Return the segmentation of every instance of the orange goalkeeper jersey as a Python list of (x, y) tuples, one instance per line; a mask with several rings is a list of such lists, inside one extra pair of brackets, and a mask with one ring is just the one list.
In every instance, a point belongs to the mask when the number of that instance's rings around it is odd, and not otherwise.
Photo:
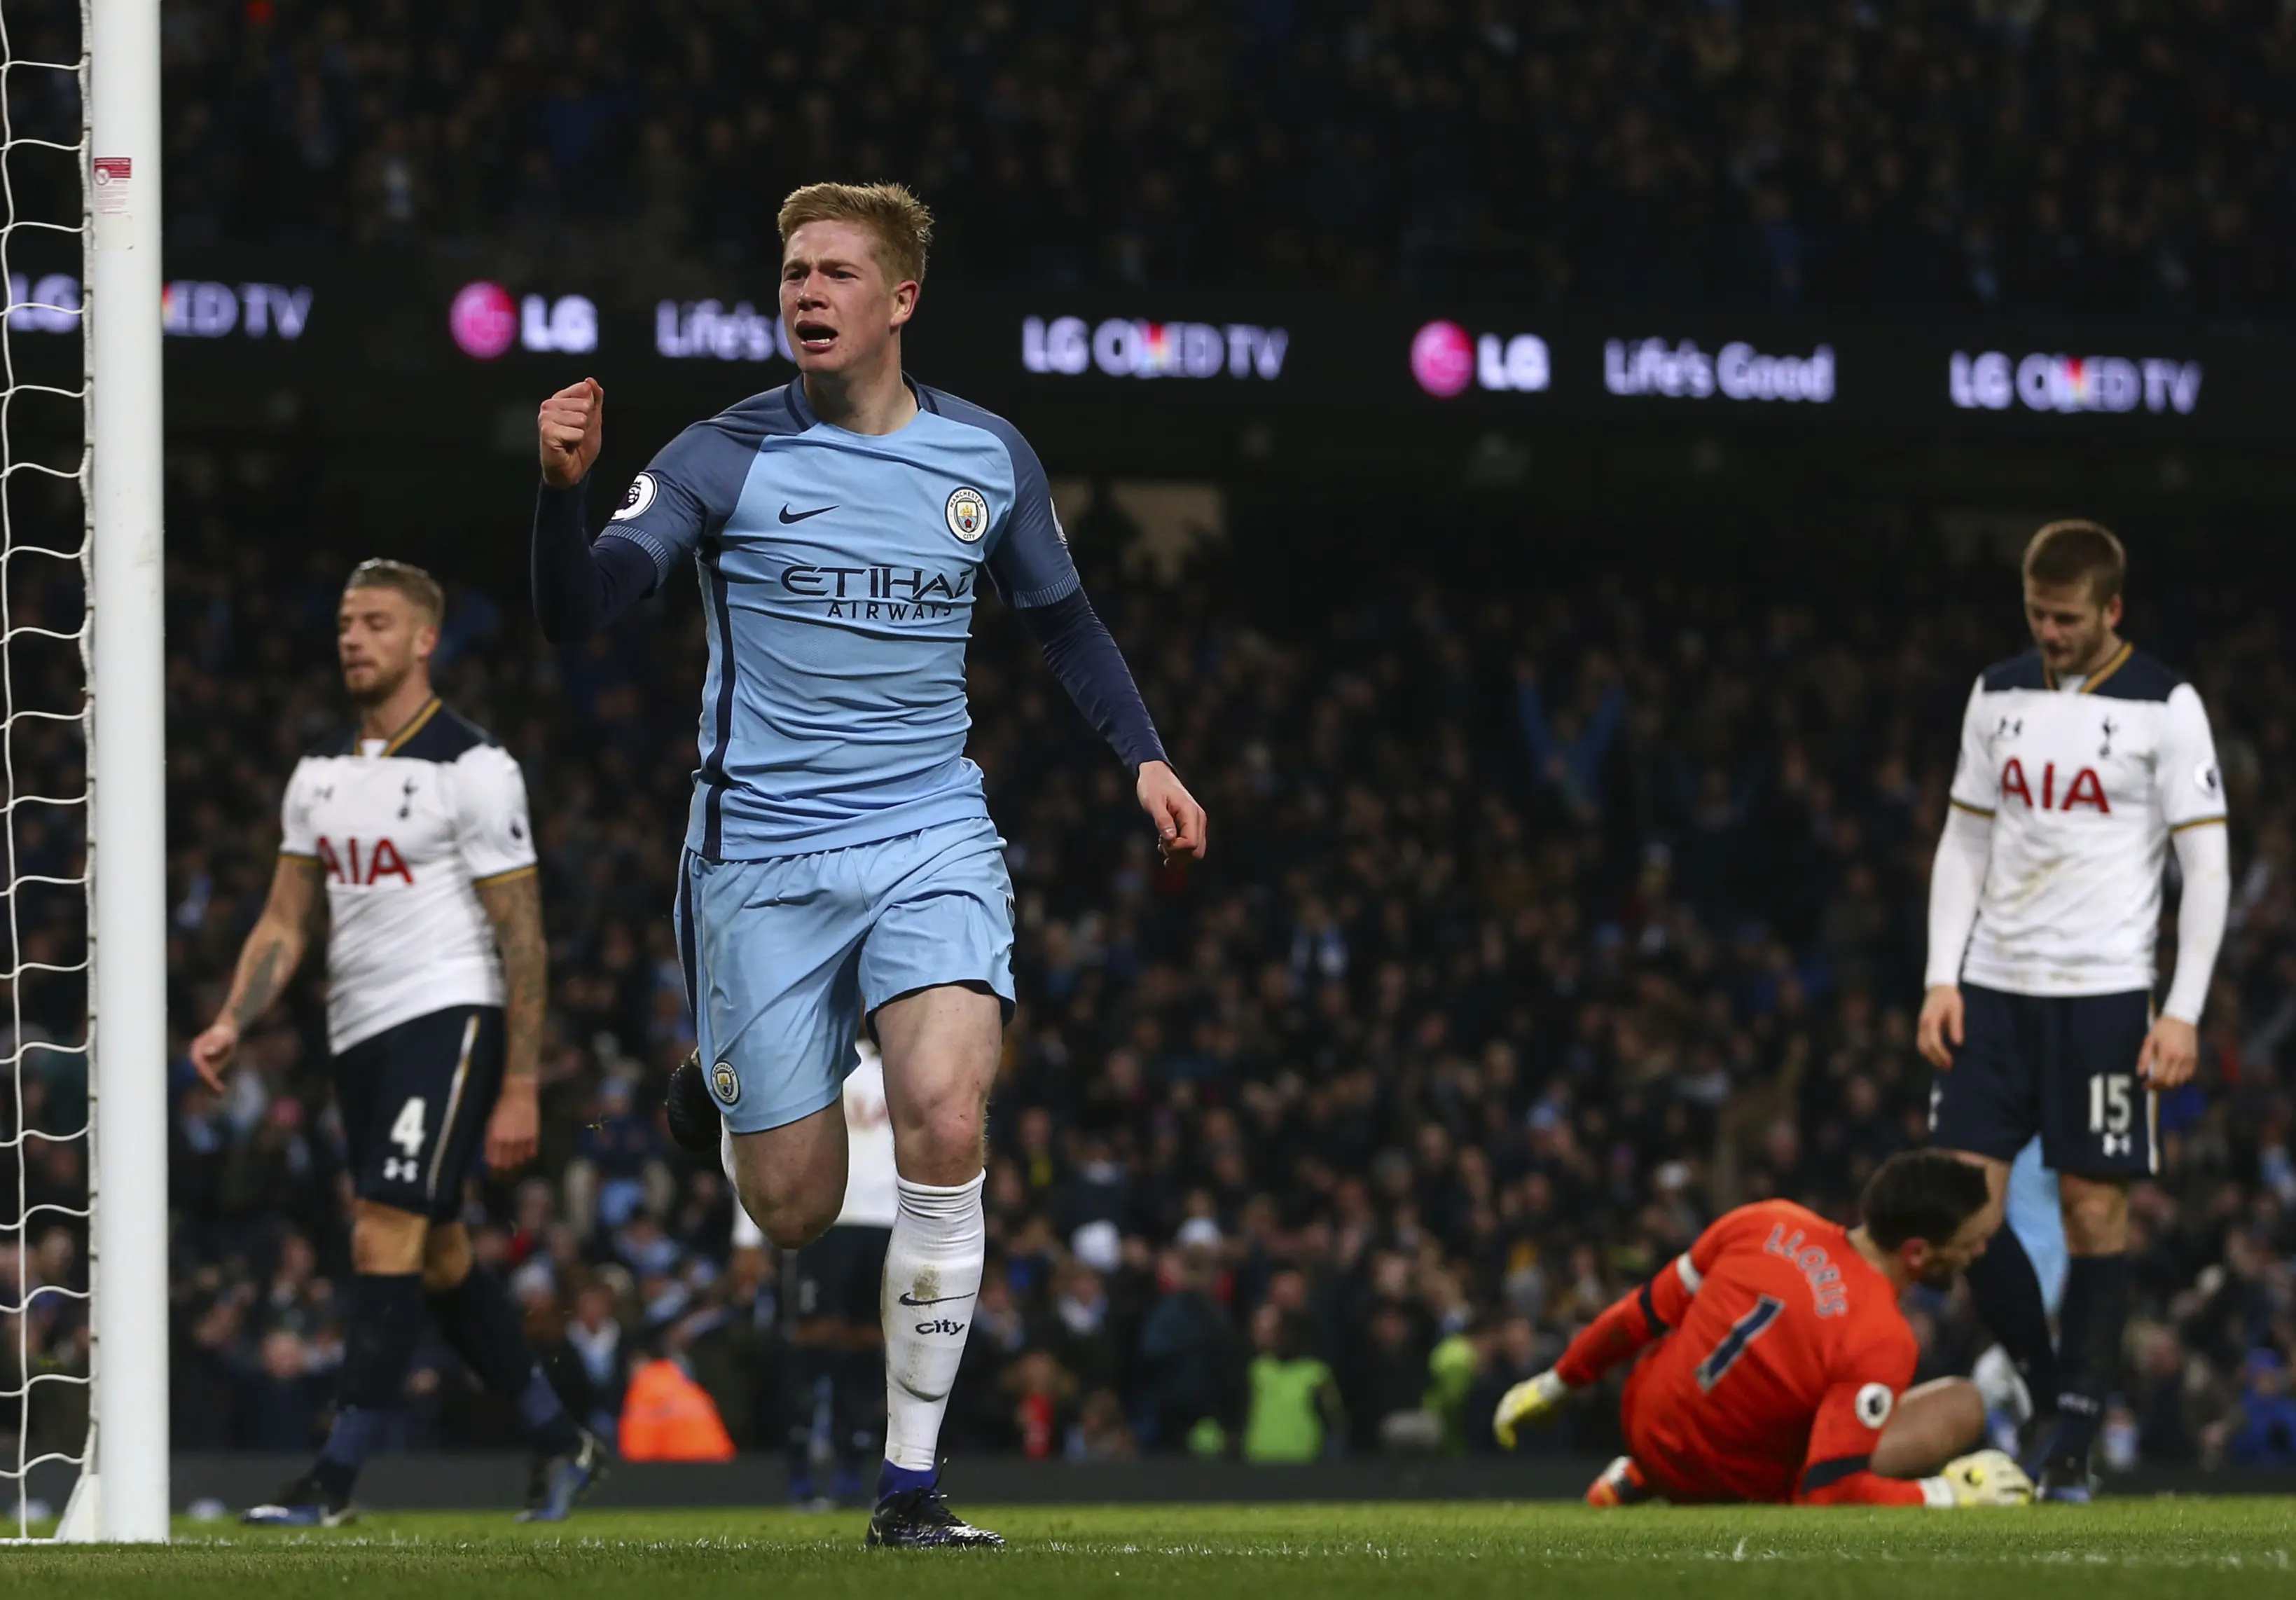
[(1648, 1348), (1627, 1385), (1622, 1416), (1632, 1458), (1669, 1499), (1773, 1502), (1923, 1504), (1923, 1490), (1915, 1481), (1881, 1478), (1869, 1470), (1871, 1450), (1917, 1366), (1917, 1345), (1890, 1280), (1858, 1253), (1844, 1228), (1788, 1202), (1767, 1202), (1742, 1207), (1722, 1217), (1642, 1289), (1616, 1303), (1573, 1342), (1554, 1369), (1564, 1383), (1580, 1387)]

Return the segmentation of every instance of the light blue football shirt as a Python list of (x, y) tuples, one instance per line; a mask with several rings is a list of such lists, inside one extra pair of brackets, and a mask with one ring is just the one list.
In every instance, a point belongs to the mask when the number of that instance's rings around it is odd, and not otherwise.
[(657, 589), (679, 559), (694, 562), (704, 601), (709, 651), (687, 848), (709, 859), (758, 860), (883, 841), (988, 813), (979, 768), (963, 755), (970, 724), (964, 669), (973, 610), (984, 570), (1015, 609), (1052, 605), (1080, 587), (1037, 455), (1009, 422), (954, 397), (913, 383), (920, 413), (893, 434), (865, 436), (821, 422), (795, 380), (684, 431), (636, 478), (602, 537), (631, 540), (654, 561)]

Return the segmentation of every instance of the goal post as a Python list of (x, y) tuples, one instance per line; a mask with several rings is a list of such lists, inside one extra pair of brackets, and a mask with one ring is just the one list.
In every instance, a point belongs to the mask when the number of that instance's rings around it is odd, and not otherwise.
[(98, 1538), (156, 1542), (168, 1538), (169, 1484), (164, 767), (160, 0), (84, 0), (87, 48), (86, 261), (90, 452), (92, 786), (89, 839), (94, 1146), (91, 1179), (94, 1391), (90, 1465)]

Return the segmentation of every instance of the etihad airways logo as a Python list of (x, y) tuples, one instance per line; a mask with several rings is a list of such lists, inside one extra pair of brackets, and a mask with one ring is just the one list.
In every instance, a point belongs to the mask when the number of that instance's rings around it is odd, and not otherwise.
[(922, 622), (950, 619), (972, 598), (975, 568), (944, 574), (887, 565), (852, 567), (799, 564), (783, 569), (780, 582), (785, 592), (799, 598), (828, 601), (827, 617), (835, 619), (890, 622)]
[(2031, 353), (2013, 361), (2006, 352), (1990, 351), (1975, 354), (1956, 350), (1950, 356), (1948, 396), (1958, 409), (2006, 410), (2016, 402), (2033, 411), (2068, 414), (2085, 412), (2191, 414), (2197, 406), (2202, 376), (2202, 363), (2155, 357), (2139, 359)]

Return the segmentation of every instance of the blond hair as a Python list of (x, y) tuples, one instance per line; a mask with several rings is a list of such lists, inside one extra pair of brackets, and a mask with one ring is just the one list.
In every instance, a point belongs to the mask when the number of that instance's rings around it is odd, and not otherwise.
[(778, 234), (784, 247), (797, 228), (816, 221), (846, 221), (871, 228), (878, 240), (877, 260), (890, 284), (909, 281), (922, 283), (934, 226), (931, 210), (905, 185), (887, 183), (859, 185), (824, 182), (804, 185), (789, 194), (777, 215)]
[(383, 558), (373, 558), (360, 563), (350, 574), (345, 584), (345, 593), (362, 588), (389, 589), (403, 595), (436, 627), (443, 621), (445, 600), (442, 587), (428, 571), (413, 564)]

